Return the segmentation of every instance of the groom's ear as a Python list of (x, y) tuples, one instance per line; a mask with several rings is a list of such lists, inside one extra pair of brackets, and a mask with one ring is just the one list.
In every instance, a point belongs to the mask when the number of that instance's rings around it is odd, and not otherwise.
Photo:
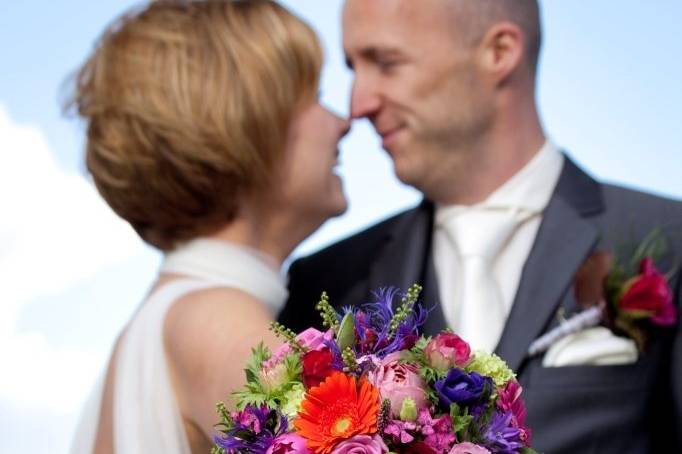
[(493, 82), (497, 85), (503, 84), (515, 73), (522, 67), (525, 57), (525, 36), (520, 27), (511, 22), (499, 22), (491, 26), (485, 34), (479, 45), (477, 55), (478, 63), (480, 67), (485, 73), (490, 75)]

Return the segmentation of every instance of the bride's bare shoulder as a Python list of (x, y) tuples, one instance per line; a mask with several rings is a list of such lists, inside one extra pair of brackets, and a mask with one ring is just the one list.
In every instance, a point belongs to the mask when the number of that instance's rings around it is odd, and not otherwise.
[(186, 421), (190, 421), (208, 435), (216, 421), (215, 404), (243, 385), (244, 381), (243, 370), (251, 354), (251, 349), (261, 342), (274, 349), (281, 343), (269, 329), (273, 316), (267, 307), (252, 296), (239, 290), (224, 288), (214, 288), (195, 292), (180, 299), (169, 309), (164, 324), (164, 342), (171, 377), (181, 411)]
[(181, 298), (172, 305), (167, 314), (164, 325), (164, 338), (167, 348), (176, 350), (184, 345), (195, 348), (200, 344), (207, 350), (215, 349), (224, 350), (226, 345), (234, 344), (240, 341), (248, 343), (256, 343), (263, 337), (266, 341), (272, 337), (268, 329), (273, 316), (265, 305), (253, 296), (238, 289), (221, 287), (196, 291)]

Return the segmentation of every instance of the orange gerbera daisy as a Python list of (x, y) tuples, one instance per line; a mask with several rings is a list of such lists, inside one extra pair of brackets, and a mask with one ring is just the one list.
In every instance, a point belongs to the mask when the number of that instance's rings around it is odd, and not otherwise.
[(307, 439), (308, 448), (318, 454), (327, 454), (332, 450), (335, 444), (343, 440), (359, 434), (374, 434), (377, 430), (377, 420), (379, 408), (379, 391), (365, 379), (361, 379), (358, 387), (355, 377), (336, 371), (318, 386), (310, 389), (302, 403), (301, 410), (298, 418), (293, 422), (298, 434)]

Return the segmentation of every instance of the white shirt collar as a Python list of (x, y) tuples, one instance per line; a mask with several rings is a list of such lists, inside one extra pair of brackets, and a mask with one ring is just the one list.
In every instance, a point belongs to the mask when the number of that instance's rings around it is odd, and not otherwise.
[(558, 149), (551, 141), (547, 140), (535, 156), (521, 169), (486, 198), (483, 202), (470, 206), (459, 205), (437, 206), (436, 213), (437, 220), (451, 215), (455, 212), (479, 208), (492, 208), (513, 209), (535, 214), (541, 213), (548, 204), (558, 180), (563, 166), (564, 158)]

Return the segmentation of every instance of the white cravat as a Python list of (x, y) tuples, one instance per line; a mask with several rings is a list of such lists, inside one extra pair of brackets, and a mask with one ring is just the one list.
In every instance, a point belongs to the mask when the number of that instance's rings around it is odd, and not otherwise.
[(492, 352), (496, 346), (505, 324), (507, 314), (499, 284), (493, 273), (493, 263), (499, 252), (510, 239), (523, 221), (529, 218), (533, 213), (512, 212), (505, 208), (500, 209), (480, 207), (462, 212), (455, 212), (440, 221), (458, 253), (461, 264), (459, 300), (461, 304), (454, 308), (453, 324), (456, 332), (474, 348)]
[[(488, 252), (488, 286), (492, 286), (493, 290), (483, 290), (492, 293), (498, 293), (505, 320), (509, 313), (521, 278), (521, 272), (530, 252), (542, 219), (542, 213), (550, 199), (560, 175), (564, 159), (556, 147), (549, 140), (526, 166), (479, 204), (471, 206), (456, 205), (436, 207), (433, 246), (433, 258), (438, 281), (441, 306), (449, 326), (456, 332), (461, 333), (460, 316), (468, 311), (463, 309), (462, 285), (464, 264), (459, 245), (445, 226), (447, 219), (453, 219), (467, 213), (490, 211), (501, 217), (511, 216), (517, 224), (494, 252)], [(461, 217), (462, 223), (470, 224), (466, 229), (476, 232), (489, 229), (475, 216)], [(491, 326), (492, 322), (488, 320), (485, 326)], [(465, 248), (474, 246), (464, 244)], [(488, 339), (488, 346), (493, 342)], [(462, 242), (471, 243), (476, 240)], [(499, 332), (495, 344), (499, 339)]]

